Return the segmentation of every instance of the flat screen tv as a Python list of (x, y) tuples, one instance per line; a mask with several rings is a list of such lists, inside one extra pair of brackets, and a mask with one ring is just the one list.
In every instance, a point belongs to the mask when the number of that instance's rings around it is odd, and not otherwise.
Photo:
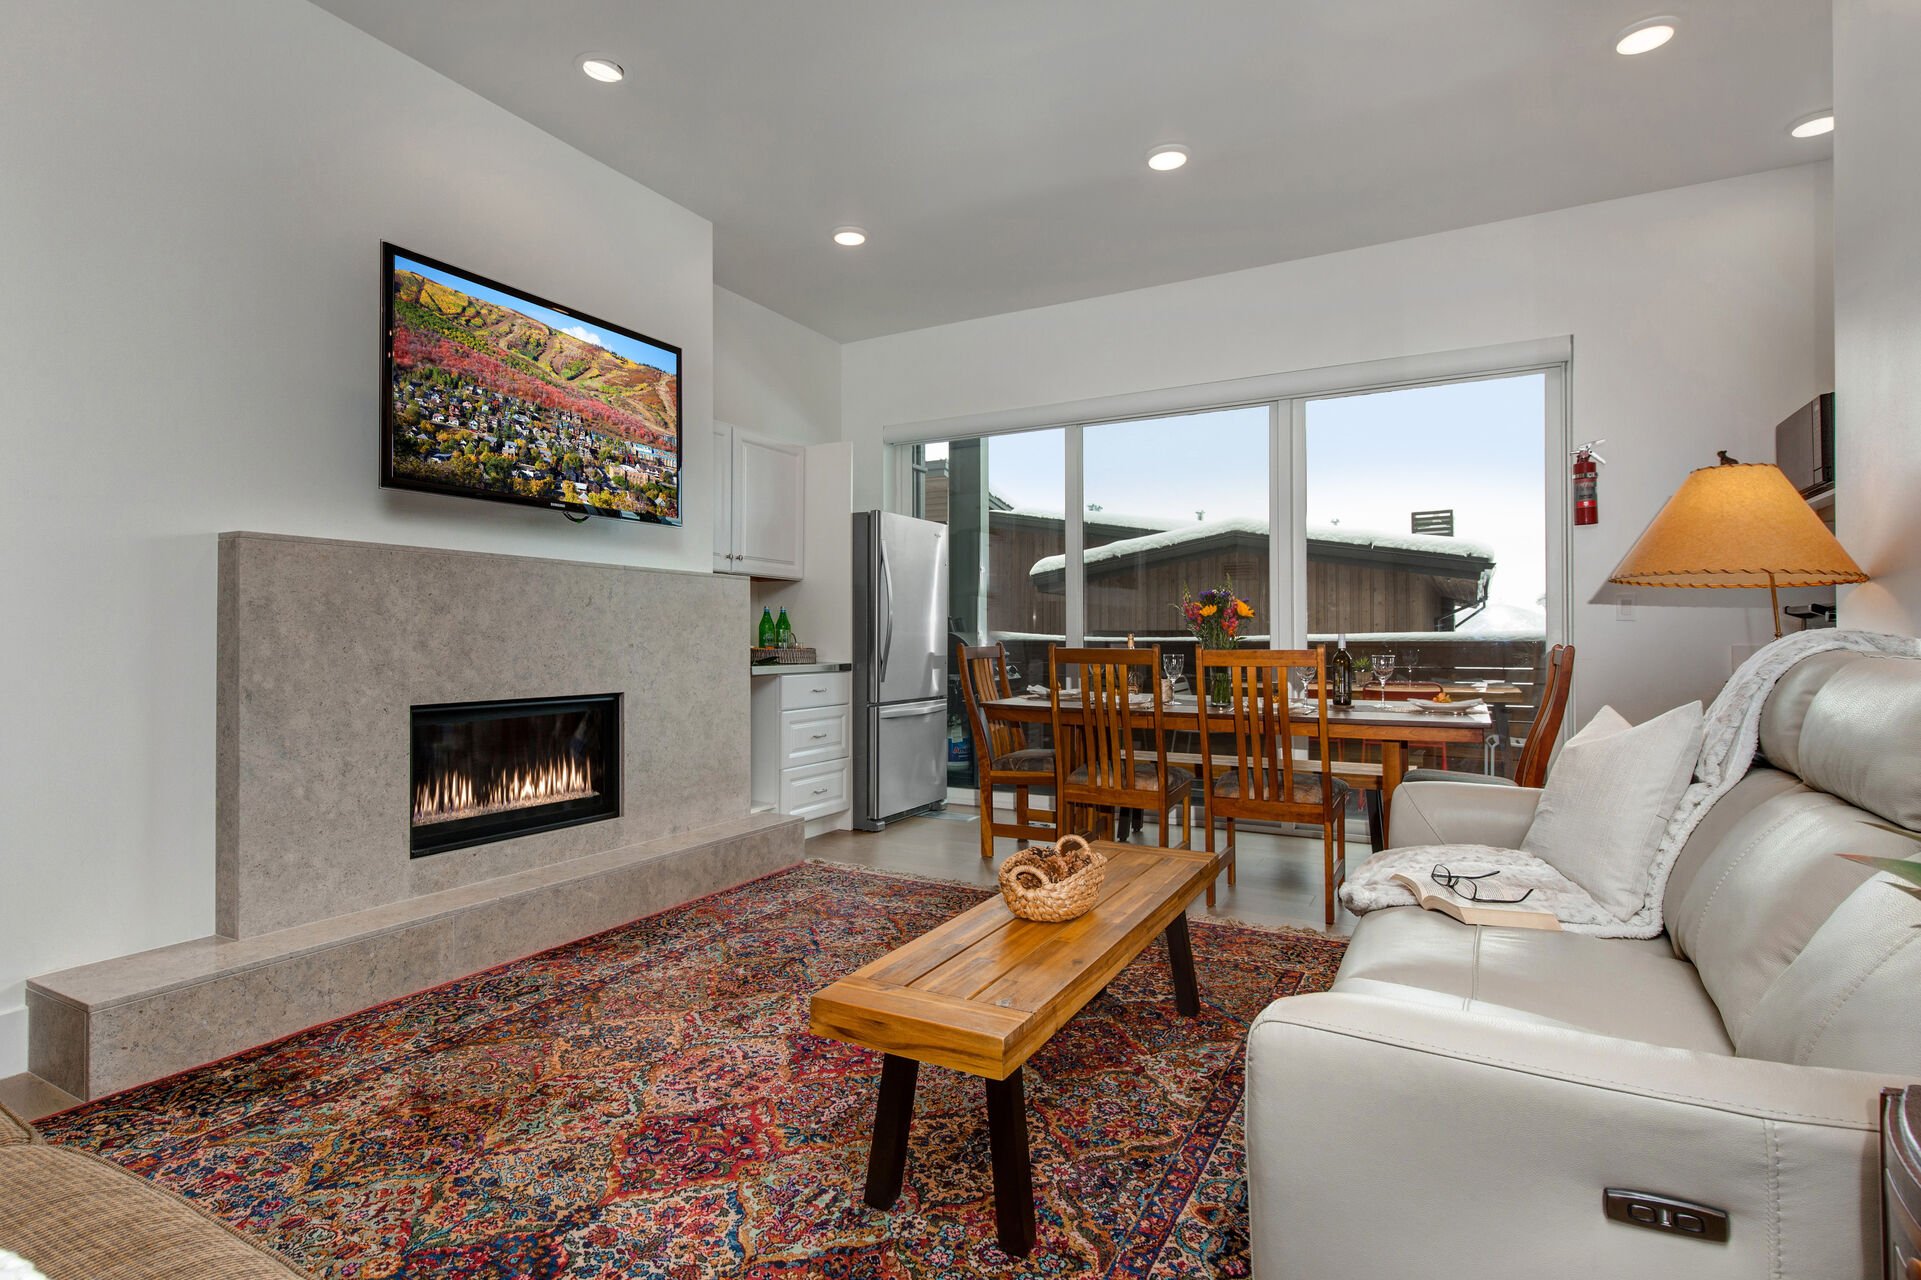
[(389, 244), (383, 246), (385, 335), (382, 485), (672, 525), (681, 524), (680, 348)]

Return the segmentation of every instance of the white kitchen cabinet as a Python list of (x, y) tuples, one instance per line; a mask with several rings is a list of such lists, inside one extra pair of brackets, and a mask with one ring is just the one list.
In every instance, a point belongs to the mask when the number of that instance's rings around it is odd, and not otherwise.
[(715, 487), (716, 504), (714, 566), (717, 571), (762, 578), (799, 580), (803, 573), (806, 453), (804, 447), (759, 438), (738, 428), (715, 425)]
[(851, 804), (851, 677), (846, 671), (811, 667), (798, 672), (755, 672), (752, 680), (751, 711), (752, 796), (756, 807), (809, 820), (809, 835), (846, 823), (843, 816)]
[(714, 446), (712, 453), (713, 494), (715, 499), (713, 522), (713, 566), (716, 572), (734, 572), (732, 523), (733, 497), (732, 428), (716, 425), (713, 430)]
[(781, 773), (782, 787), (779, 813), (813, 820), (848, 810), (850, 789), (849, 762), (843, 760), (786, 770)]

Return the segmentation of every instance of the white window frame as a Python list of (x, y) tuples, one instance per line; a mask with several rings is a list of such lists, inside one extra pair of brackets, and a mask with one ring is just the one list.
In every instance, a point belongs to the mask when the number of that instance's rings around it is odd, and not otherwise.
[(1084, 519), (1083, 428), (1115, 422), (1263, 406), (1269, 413), (1271, 643), (1306, 643), (1306, 406), (1309, 401), (1408, 388), (1536, 374), (1544, 375), (1544, 463), (1547, 644), (1566, 643), (1571, 637), (1567, 527), (1571, 497), (1566, 461), (1571, 453), (1572, 337), (1558, 337), (1486, 347), (1403, 357), (1138, 392), (886, 427), (881, 434), (890, 456), (887, 471), (889, 509), (904, 511), (912, 495), (910, 446), (1039, 430), (1062, 429), (1065, 440), (1065, 641), (1074, 646), (1084, 640)]

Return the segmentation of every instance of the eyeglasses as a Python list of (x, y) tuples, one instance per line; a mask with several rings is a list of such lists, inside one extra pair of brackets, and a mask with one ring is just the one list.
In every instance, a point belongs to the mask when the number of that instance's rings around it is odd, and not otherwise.
[(1530, 888), (1521, 893), (1518, 897), (1500, 898), (1485, 896), (1479, 886), (1479, 882), (1501, 874), (1498, 869), (1476, 874), (1455, 873), (1444, 864), (1436, 864), (1431, 873), (1431, 879), (1439, 886), (1454, 892), (1467, 900), (1491, 904), (1516, 904), (1526, 901), (1535, 890)]

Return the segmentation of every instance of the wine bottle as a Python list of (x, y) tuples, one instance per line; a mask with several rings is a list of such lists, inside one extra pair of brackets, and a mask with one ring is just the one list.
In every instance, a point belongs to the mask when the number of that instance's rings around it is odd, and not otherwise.
[(786, 610), (782, 607), (775, 625), (775, 636), (774, 643), (776, 647), (787, 648), (793, 645), (793, 631)]
[(1345, 643), (1345, 632), (1338, 635), (1337, 647), (1331, 663), (1329, 700), (1334, 705), (1345, 707), (1352, 706), (1353, 662)]
[(770, 608), (764, 606), (758, 629), (758, 648), (771, 648), (776, 646), (776, 625)]

